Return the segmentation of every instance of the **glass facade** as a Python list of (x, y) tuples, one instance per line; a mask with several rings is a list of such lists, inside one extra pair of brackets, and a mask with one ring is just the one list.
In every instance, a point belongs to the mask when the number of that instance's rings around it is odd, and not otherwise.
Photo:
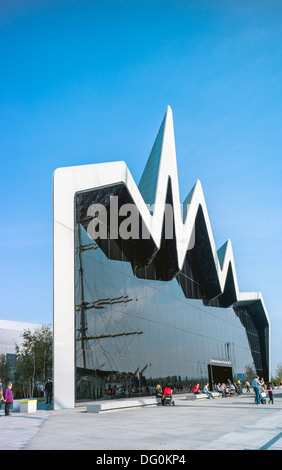
[(189, 391), (195, 383), (203, 384), (216, 378), (225, 379), (244, 379), (247, 366), (259, 372), (261, 368), (261, 351), (259, 333), (250, 315), (245, 310), (204, 305), (201, 298), (186, 298), (184, 286), (189, 281), (190, 285), (195, 285), (195, 292), (201, 292), (200, 279), (195, 280), (184, 271), (168, 277), (167, 261), (168, 255), (155, 253), (153, 241), (148, 236), (147, 241), (111, 239), (109, 225), (107, 221), (107, 239), (95, 241), (89, 234), (88, 226), (90, 219), (88, 209), (93, 202), (103, 203), (110, 215), (110, 196), (119, 195), (120, 204), (128, 201), (130, 197), (126, 187), (122, 184), (78, 193), (75, 197), (75, 227), (76, 333), (76, 402), (89, 400), (147, 395), (154, 395), (156, 384), (172, 384), (176, 393)]

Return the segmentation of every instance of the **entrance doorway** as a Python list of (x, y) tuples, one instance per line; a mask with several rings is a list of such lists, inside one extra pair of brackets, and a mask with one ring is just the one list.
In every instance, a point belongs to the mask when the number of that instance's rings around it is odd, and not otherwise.
[(230, 366), (209, 364), (208, 366), (209, 384), (211, 389), (213, 387), (213, 383), (227, 383), (228, 379), (233, 383), (233, 376), (232, 367)]

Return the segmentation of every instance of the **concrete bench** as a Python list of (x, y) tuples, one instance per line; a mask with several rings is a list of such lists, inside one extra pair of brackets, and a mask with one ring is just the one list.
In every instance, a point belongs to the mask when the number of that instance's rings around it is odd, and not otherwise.
[(36, 412), (37, 410), (37, 399), (22, 399), (24, 400), (20, 400), (20, 412), (27, 413)]
[(13, 400), (12, 409), (13, 411), (18, 412), (20, 411), (20, 400)]
[(153, 397), (143, 397), (145, 398), (123, 399), (109, 400), (102, 402), (89, 403), (86, 408), (88, 413), (99, 413), (104, 411), (108, 411), (136, 407), (141, 407), (148, 406), (157, 405), (161, 404), (161, 399)]
[(15, 399), (17, 400), (13, 400), (12, 409), (15, 412), (32, 412), (37, 411), (37, 399)]
[[(207, 399), (208, 397), (208, 395), (204, 393), (196, 394), (191, 393), (187, 395), (186, 394), (186, 399), (189, 400), (194, 400)], [(222, 395), (218, 392), (211, 392), (215, 399), (216, 398), (220, 398)]]

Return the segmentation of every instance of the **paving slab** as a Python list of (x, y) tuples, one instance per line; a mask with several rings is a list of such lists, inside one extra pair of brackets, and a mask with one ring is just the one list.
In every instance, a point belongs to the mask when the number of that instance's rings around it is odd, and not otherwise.
[(30, 414), (15, 412), (10, 417), (1, 416), (0, 420), (5, 438), (0, 440), (0, 450), (94, 450), (98, 452), (121, 451), (154, 451), (222, 450), (282, 450), (282, 393), (274, 395), (274, 405), (255, 405), (253, 394), (214, 400), (186, 400), (186, 396), (174, 395), (175, 406), (156, 406), (108, 411), (99, 414), (87, 413), (86, 406), (65, 410), (42, 409)]

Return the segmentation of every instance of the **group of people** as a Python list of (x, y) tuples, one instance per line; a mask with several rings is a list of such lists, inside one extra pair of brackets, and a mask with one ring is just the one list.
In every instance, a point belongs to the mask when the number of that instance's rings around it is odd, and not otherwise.
[(273, 391), (272, 386), (270, 385), (267, 390), (267, 386), (265, 383), (263, 378), (260, 379), (258, 375), (253, 380), (251, 385), (254, 389), (255, 395), (256, 404), (262, 404), (263, 402), (263, 398), (262, 393), (268, 391), (268, 395), (269, 399), (268, 403), (274, 404)]
[[(241, 381), (240, 381), (236, 383), (235, 382), (233, 384), (229, 378), (227, 384), (223, 383), (216, 383), (213, 388), (215, 392), (217, 392), (221, 394), (223, 398), (235, 394), (240, 395), (243, 393), (242, 390), (242, 386)], [(209, 383), (206, 383), (201, 392), (199, 384), (196, 384), (193, 388), (193, 392), (194, 394), (198, 394), (203, 393), (207, 395), (209, 399), (213, 399), (215, 398), (212, 393), (212, 392), (209, 387)]]
[[(4, 408), (5, 416), (11, 416), (10, 409), (13, 402), (12, 386), (12, 382), (8, 382), (6, 387), (4, 391), (2, 383), (1, 377), (0, 380), (0, 411), (2, 407), (4, 404)], [(45, 385), (46, 401), (46, 403), (51, 403), (52, 401), (52, 397), (53, 385), (50, 379), (48, 379)]]
[[(254, 378), (251, 385), (247, 379), (245, 383), (246, 389), (246, 393), (250, 393), (250, 388), (252, 387), (254, 391), (256, 399), (256, 403), (259, 404), (263, 403), (263, 398), (262, 393), (268, 391), (268, 395), (269, 399), (268, 403), (274, 403), (272, 386), (267, 387), (265, 383), (263, 377), (261, 380), (258, 375), (256, 378)], [(229, 378), (227, 384), (221, 383), (214, 384), (213, 390), (221, 394), (223, 398), (234, 394), (241, 395), (243, 392), (242, 387), (244, 386), (239, 378), (237, 382), (232, 383)], [(202, 393), (206, 394), (209, 399), (214, 399), (212, 392), (209, 387), (209, 383), (206, 383), (201, 392), (199, 384), (196, 384), (193, 388), (193, 393), (198, 394)]]
[(10, 382), (8, 382), (7, 386), (4, 391), (3, 389), (2, 382), (0, 378), (0, 411), (3, 403), (5, 406), (5, 416), (9, 416), (11, 415), (10, 410), (11, 405), (13, 401), (12, 390), (12, 383)]

